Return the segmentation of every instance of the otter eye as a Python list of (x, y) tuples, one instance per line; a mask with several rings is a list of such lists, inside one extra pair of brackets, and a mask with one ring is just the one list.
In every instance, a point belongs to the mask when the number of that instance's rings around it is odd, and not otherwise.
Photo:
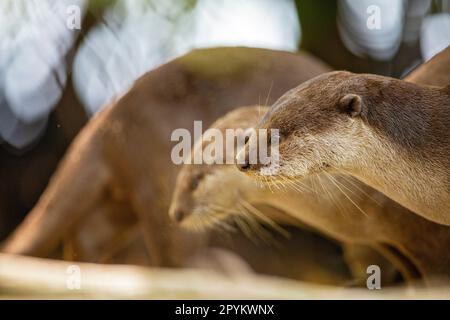
[(195, 176), (194, 176), (192, 180), (191, 179), (190, 189), (193, 190), (197, 189), (198, 185), (199, 185), (199, 181), (203, 178), (203, 174), (199, 174)]
[(191, 190), (195, 190), (198, 186), (199, 182), (197, 178), (195, 178), (191, 181), (190, 188)]

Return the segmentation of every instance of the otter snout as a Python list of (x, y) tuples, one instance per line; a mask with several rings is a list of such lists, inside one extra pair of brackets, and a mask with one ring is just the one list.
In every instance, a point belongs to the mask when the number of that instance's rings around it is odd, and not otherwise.
[(252, 146), (247, 143), (236, 156), (236, 165), (239, 170), (243, 172), (245, 172), (257, 170), (262, 166), (258, 161), (258, 157), (256, 156), (251, 157), (252, 152), (257, 155), (257, 154), (256, 150), (250, 151), (250, 149)]
[(172, 218), (175, 222), (179, 223), (183, 220), (185, 216), (185, 212), (182, 210), (178, 210), (173, 213)]
[(251, 166), (248, 160), (244, 160), (244, 162), (242, 163), (237, 163), (237, 166), (239, 170), (244, 172), (250, 169)]
[(169, 208), (169, 216), (173, 222), (180, 223), (189, 215), (187, 211), (184, 209), (177, 206), (176, 206)]
[(245, 172), (253, 171), (258, 170), (263, 166), (259, 163), (255, 163), (257, 164), (250, 163), (249, 159), (247, 158), (248, 159), (244, 159), (243, 162), (235, 164), (240, 171)]
[(236, 158), (236, 165), (239, 170), (243, 172), (250, 170), (252, 166), (249, 158), (248, 144), (247, 143), (237, 155)]

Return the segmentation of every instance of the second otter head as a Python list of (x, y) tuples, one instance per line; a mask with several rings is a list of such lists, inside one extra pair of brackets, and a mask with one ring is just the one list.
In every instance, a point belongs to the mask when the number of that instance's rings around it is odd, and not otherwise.
[[(254, 181), (236, 169), (234, 162), (235, 149), (234, 155), (231, 155), (231, 164), (184, 164), (178, 175), (169, 212), (171, 218), (182, 226), (189, 229), (200, 230), (212, 227), (226, 226), (226, 221), (233, 216), (242, 215), (242, 202), (248, 201), (249, 195), (258, 193), (256, 189), (261, 189)], [(253, 107), (243, 107), (229, 113), (215, 122), (211, 127), (224, 133), (228, 128), (243, 133), (250, 127), (254, 126), (260, 117), (268, 108), (255, 106)], [(211, 142), (203, 140), (205, 133), (200, 141), (193, 147), (205, 149)], [(230, 156), (224, 152), (223, 156)]]
[[(237, 165), (240, 170), (254, 176), (275, 180), (279, 179), (302, 178), (315, 173), (336, 168), (344, 168), (355, 160), (356, 156), (364, 146), (364, 142), (361, 138), (364, 134), (364, 122), (367, 112), (364, 91), (374, 85), (371, 81), (367, 82), (368, 75), (363, 76), (345, 72), (331, 72), (313, 79), (291, 90), (281, 97), (269, 110), (260, 121), (245, 147), (237, 157), (244, 161)], [(254, 163), (250, 161), (252, 149), (261, 145), (258, 129), (278, 130), (277, 162), (269, 164)], [(267, 135), (267, 149), (271, 149), (271, 135)], [(380, 80), (373, 76), (375, 82)]]

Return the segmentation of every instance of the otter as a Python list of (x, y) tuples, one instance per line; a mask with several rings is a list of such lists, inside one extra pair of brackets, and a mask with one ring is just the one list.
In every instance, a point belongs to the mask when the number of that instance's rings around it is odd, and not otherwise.
[(424, 63), (417, 68), (412, 71), (404, 80), (408, 82), (432, 86), (444, 86), (450, 84), (450, 46), (449, 46), (437, 54), (430, 60)]
[(167, 212), (169, 205), (170, 195), (177, 170), (170, 158), (171, 141), (170, 134), (175, 128), (189, 128), (195, 120), (203, 120), (206, 125), (236, 106), (267, 101), (271, 104), (286, 91), (299, 83), (330, 70), (325, 64), (305, 53), (297, 54), (271, 50), (235, 47), (197, 50), (174, 60), (146, 74), (136, 81), (131, 89), (89, 121), (73, 142), (35, 207), (2, 246), (2, 252), (45, 257), (53, 253), (62, 240), (75, 233), (75, 243), (68, 254), (71, 259), (97, 261), (111, 242), (122, 241), (121, 234), (138, 224), (149, 253), (149, 264), (157, 266), (176, 266), (199, 245), (204, 242), (203, 238), (188, 233), (171, 224)]
[[(247, 147), (241, 150), (245, 161), (237, 167), (254, 177), (278, 182), (288, 179), (303, 179), (322, 172), (350, 174), (386, 195), (412, 211), (432, 221), (450, 226), (450, 86), (442, 87), (425, 86), (383, 76), (336, 71), (319, 76), (289, 91), (278, 100), (262, 118), (255, 128), (280, 129), (279, 158), (276, 170), (269, 175), (265, 174), (267, 165), (249, 163), (249, 156), (258, 138), (254, 133), (250, 138)], [(271, 142), (267, 139), (269, 147)]]
[[(438, 276), (450, 276), (450, 257), (448, 251), (450, 244), (450, 228), (432, 222), (417, 215), (370, 187), (347, 175), (333, 175), (326, 173), (312, 177), (299, 183), (283, 180), (282, 184), (259, 185), (251, 178), (236, 169), (234, 165), (216, 164), (185, 164), (179, 174), (170, 209), (170, 216), (185, 228), (197, 230), (215, 226), (227, 228), (233, 220), (252, 219), (276, 227), (278, 223), (293, 223), (292, 217), (334, 239), (349, 245), (367, 246), (377, 251), (394, 265), (408, 281), (422, 276), (425, 280)], [(269, 109), (265, 107), (255, 106), (236, 109), (216, 121), (211, 127), (224, 131), (227, 129), (247, 129), (257, 124), (262, 113)], [(258, 204), (266, 204), (282, 210), (275, 215), (268, 215), (258, 211), (254, 206)], [(200, 140), (194, 148), (205, 148), (212, 141)], [(288, 222), (283, 214), (288, 214), (292, 220)]]

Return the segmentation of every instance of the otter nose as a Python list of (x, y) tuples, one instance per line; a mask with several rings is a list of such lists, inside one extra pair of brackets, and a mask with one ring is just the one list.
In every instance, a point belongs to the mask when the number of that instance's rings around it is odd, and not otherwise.
[(179, 223), (184, 219), (186, 215), (184, 211), (180, 209), (176, 209), (178, 210), (174, 210), (171, 215), (173, 220), (178, 223)]
[(250, 164), (248, 159), (245, 159), (242, 163), (238, 163), (237, 166), (240, 171), (248, 171), (246, 170), (250, 169)]

